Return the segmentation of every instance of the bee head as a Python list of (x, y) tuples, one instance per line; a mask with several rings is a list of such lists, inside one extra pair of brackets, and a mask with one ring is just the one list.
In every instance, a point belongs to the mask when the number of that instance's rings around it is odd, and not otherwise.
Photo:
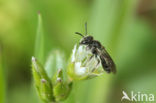
[(80, 45), (88, 45), (92, 43), (93, 41), (93, 37), (91, 36), (87, 36), (87, 21), (85, 24), (85, 32), (86, 30), (85, 36), (78, 32), (75, 32), (75, 34), (77, 34), (83, 37), (84, 38), (80, 41)]
[(92, 43), (93, 39), (93, 37), (91, 36), (85, 36), (78, 32), (74, 32), (77, 34), (83, 37), (84, 38), (80, 41), (80, 45), (87, 45)]
[(93, 39), (93, 37), (91, 36), (85, 36), (87, 37), (82, 37), (84, 38), (80, 41), (80, 45), (87, 45), (92, 43)]

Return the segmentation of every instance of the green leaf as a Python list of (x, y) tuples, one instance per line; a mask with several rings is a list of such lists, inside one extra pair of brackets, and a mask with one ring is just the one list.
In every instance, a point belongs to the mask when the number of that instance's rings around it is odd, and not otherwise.
[(38, 24), (36, 37), (35, 48), (35, 57), (39, 59), (38, 60), (42, 63), (44, 63), (44, 37), (42, 23), (42, 17), (40, 13), (38, 13)]

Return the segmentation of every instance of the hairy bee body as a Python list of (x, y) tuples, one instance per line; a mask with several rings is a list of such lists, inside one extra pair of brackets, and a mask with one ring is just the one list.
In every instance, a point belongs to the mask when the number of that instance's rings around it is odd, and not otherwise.
[(115, 73), (116, 71), (115, 63), (113, 61), (111, 57), (104, 47), (105, 46), (102, 46), (100, 42), (96, 40), (94, 40), (92, 36), (86, 36), (85, 38), (84, 36), (80, 43), (80, 45), (87, 45), (87, 47), (91, 50), (92, 54), (96, 56), (96, 57), (99, 56), (101, 64), (104, 70), (108, 73), (112, 72)]
[[(104, 70), (108, 73), (112, 72), (115, 73), (116, 73), (116, 67), (114, 62), (109, 54), (104, 47), (105, 46), (102, 46), (100, 42), (96, 40), (94, 40), (93, 36), (91, 36), (87, 35), (87, 22), (85, 25), (86, 33), (86, 35), (85, 36), (78, 32), (74, 32), (77, 34), (83, 37), (79, 44), (82, 45), (86, 45), (88, 49), (89, 48), (91, 50), (92, 54), (96, 57), (99, 62), (98, 63), (102, 62), (101, 63), (101, 64)], [(98, 59), (99, 57), (100, 59), (100, 60)]]

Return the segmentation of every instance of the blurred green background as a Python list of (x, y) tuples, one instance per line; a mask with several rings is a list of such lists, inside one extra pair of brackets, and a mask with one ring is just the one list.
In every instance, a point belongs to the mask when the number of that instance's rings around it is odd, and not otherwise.
[(146, 93), (151, 93), (156, 95), (156, 0), (37, 0), (39, 1), (31, 0), (1, 0), (0, 3), (0, 103), (41, 103), (34, 88), (31, 70), (31, 58), (34, 54), (35, 38), (37, 30), (38, 10), (42, 14), (42, 18), (44, 34), (45, 47), (44, 49), (46, 58), (51, 49), (59, 48), (65, 52), (67, 60), (75, 43), (79, 42), (80, 37), (73, 33), (77, 31), (84, 33), (84, 23), (88, 21), (88, 31), (90, 35), (92, 35), (104, 45), (116, 63), (117, 69), (117, 73), (116, 75), (104, 73), (104, 75), (90, 80), (77, 82), (75, 83), (72, 91), (68, 99), (61, 103), (121, 103), (122, 90), (126, 91), (129, 95), (131, 91)]

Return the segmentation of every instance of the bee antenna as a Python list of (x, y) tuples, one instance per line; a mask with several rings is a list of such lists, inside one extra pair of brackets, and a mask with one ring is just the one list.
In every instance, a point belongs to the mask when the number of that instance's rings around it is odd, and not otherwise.
[(87, 22), (85, 22), (85, 33), (86, 31), (85, 35), (87, 35)]
[(83, 37), (85, 36), (78, 32), (75, 32), (75, 34), (77, 34)]

